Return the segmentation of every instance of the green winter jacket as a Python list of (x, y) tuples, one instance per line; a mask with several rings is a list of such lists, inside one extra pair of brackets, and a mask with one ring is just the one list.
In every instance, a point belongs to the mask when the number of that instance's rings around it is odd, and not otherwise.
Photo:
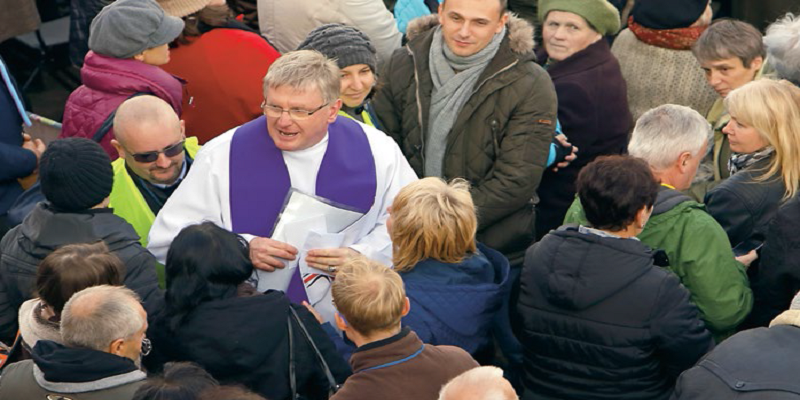
[[(734, 333), (735, 328), (744, 320), (752, 308), (753, 298), (744, 266), (735, 259), (725, 231), (705, 210), (704, 206), (675, 190), (662, 187), (658, 195), (653, 213), (642, 232), (637, 236), (642, 242), (653, 248), (665, 250), (669, 258), (671, 271), (677, 275), (685, 287), (690, 291), (691, 299), (698, 307), (708, 328), (718, 342)], [(569, 209), (564, 222), (588, 225), (581, 205), (577, 197)]]
[[(507, 32), (496, 54), (479, 78), (472, 95), (460, 111), (448, 136), (442, 176), (447, 180), (460, 177), (472, 183), (471, 191), (478, 214), (478, 240), (507, 256), (512, 265), (521, 265), (525, 249), (534, 241), (536, 192), (547, 162), (549, 147), (554, 134), (557, 105), (555, 89), (547, 73), (535, 63), (533, 31), (529, 23), (512, 16), (507, 23)], [(433, 83), (429, 66), (429, 54), (435, 28), (438, 24), (437, 14), (412, 20), (408, 27), (408, 45), (394, 52), (381, 75), (383, 86), (376, 93), (371, 103), (385, 132), (395, 140), (417, 174), (423, 176), (425, 138), (431, 117), (429, 113)]]

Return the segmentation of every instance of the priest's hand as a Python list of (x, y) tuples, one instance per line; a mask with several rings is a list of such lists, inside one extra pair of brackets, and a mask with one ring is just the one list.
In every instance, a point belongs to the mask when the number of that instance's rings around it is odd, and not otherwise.
[(344, 247), (342, 248), (335, 248), (317, 249), (309, 250), (306, 259), (308, 266), (333, 274), (335, 274), (339, 267), (350, 259), (360, 256), (360, 253), (350, 248)]
[(288, 260), (294, 260), (298, 252), (296, 248), (286, 243), (263, 237), (255, 237), (250, 242), (250, 257), (254, 267), (268, 272), (272, 272), (277, 268), (283, 269), (285, 266), (281, 259)]

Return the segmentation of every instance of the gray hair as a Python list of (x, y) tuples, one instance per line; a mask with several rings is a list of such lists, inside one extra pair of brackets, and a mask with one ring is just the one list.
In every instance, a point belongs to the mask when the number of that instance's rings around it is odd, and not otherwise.
[(783, 18), (779, 19), (768, 27), (766, 31), (766, 35), (763, 39), (765, 46), (770, 57), (770, 61), (776, 70), (780, 78), (789, 80), (796, 85), (800, 85), (800, 16), (795, 16), (788, 12)]
[(285, 54), (279, 58), (272, 64), (263, 80), (263, 91), (266, 99), (269, 88), (274, 88), (285, 86), (302, 91), (318, 89), (324, 101), (328, 104), (339, 98), (341, 73), (335, 61), (328, 58), (318, 51), (312, 50), (297, 50)]
[(637, 121), (628, 146), (628, 151), (631, 156), (642, 158), (655, 170), (661, 170), (669, 168), (677, 159), (681, 153), (688, 152), (695, 156), (702, 157), (700, 153), (704, 144), (709, 142), (713, 131), (707, 120), (696, 111), (686, 106), (666, 104), (647, 111)]
[(67, 302), (62, 312), (60, 327), (63, 344), (69, 347), (75, 347), (86, 348), (101, 351), (107, 351), (109, 344), (118, 339), (126, 339), (135, 334), (144, 327), (146, 322), (140, 313), (139, 297), (131, 290), (121, 286), (100, 285), (88, 288), (74, 294)]
[(519, 399), (510, 383), (503, 376), (503, 370), (493, 366), (484, 366), (482, 367), (477, 367), (465, 372), (449, 381), (441, 390), (439, 394), (439, 400), (464, 399), (497, 400), (515, 400)]

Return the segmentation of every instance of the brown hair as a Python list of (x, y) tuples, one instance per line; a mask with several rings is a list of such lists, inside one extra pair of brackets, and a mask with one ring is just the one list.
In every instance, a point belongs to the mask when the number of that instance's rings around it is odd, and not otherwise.
[(221, 27), (227, 24), (231, 17), (231, 12), (227, 5), (222, 5), (217, 6), (207, 6), (199, 11), (182, 18), (185, 24), (182, 33), (177, 37), (173, 43), (173, 48), (190, 43), (189, 38), (201, 36), (200, 23), (213, 27)]
[(64, 246), (51, 253), (38, 266), (36, 281), (36, 293), (41, 300), (52, 308), (56, 315), (60, 315), (66, 303), (73, 294), (89, 287), (101, 285), (107, 285), (118, 286), (122, 285), (125, 267), (121, 260), (108, 249), (104, 242), (100, 241), (92, 244), (73, 244)]
[(367, 336), (378, 331), (389, 329), (400, 324), (406, 297), (402, 279), (397, 272), (375, 261), (362, 257), (357, 257), (347, 262), (341, 266), (332, 285), (331, 291), (335, 306), (338, 311), (352, 328), (361, 334)]
[(393, 245), (393, 265), (398, 272), (410, 271), (420, 261), (430, 258), (446, 263), (460, 263), (467, 254), (476, 252), (475, 238), (477, 229), (477, 220), (474, 203), (469, 191), (469, 183), (462, 179), (455, 179), (448, 184), (439, 178), (429, 177), (411, 183), (400, 190), (393, 202), (391, 210), (392, 225), (390, 235)]
[(693, 54), (700, 62), (726, 59), (732, 57), (738, 57), (745, 68), (750, 68), (752, 61), (758, 57), (764, 58), (766, 54), (766, 49), (763, 43), (762, 34), (752, 25), (742, 21), (729, 19), (720, 19), (711, 24), (692, 47)]

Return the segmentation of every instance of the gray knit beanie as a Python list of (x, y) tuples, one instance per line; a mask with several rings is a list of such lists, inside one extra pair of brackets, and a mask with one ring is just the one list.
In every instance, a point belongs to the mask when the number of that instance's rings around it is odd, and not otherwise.
[(117, 0), (103, 8), (91, 23), (88, 45), (90, 49), (96, 53), (111, 57), (123, 59), (130, 58), (148, 49), (169, 43), (179, 36), (184, 27), (184, 22), (179, 18), (167, 15), (155, 0)]
[(372, 44), (368, 36), (354, 27), (338, 24), (326, 24), (311, 31), (303, 42), (298, 46), (297, 50), (316, 50), (331, 59), (335, 59), (340, 68), (345, 68), (352, 65), (361, 64), (367, 64), (375, 74), (376, 73), (377, 58), (376, 49)]
[(101, 203), (111, 193), (113, 182), (113, 173), (110, 159), (101, 146), (94, 141), (84, 138), (68, 138), (52, 141), (42, 156), (39, 167), (39, 176), (42, 192), (47, 200), (54, 206), (63, 211), (69, 212), (84, 211)]

